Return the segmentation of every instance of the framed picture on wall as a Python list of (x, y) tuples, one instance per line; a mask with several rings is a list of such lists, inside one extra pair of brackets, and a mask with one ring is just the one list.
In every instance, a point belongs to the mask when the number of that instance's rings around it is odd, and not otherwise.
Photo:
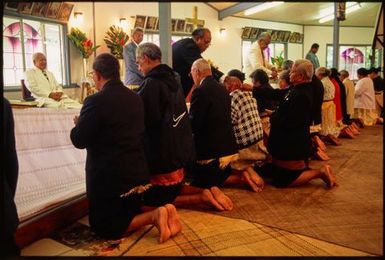
[(146, 24), (145, 29), (147, 30), (154, 31), (156, 30), (156, 26), (158, 21), (158, 17), (148, 16), (146, 22)]
[(50, 3), (44, 2), (35, 2), (32, 9), (32, 15), (37, 16), (44, 17), (48, 8), (48, 4)]
[(285, 31), (279, 31), (278, 34), (277, 41), (279, 42), (283, 42), (284, 36), (285, 35)]
[(186, 21), (185, 26), (185, 32), (188, 33), (192, 33), (194, 29), (194, 25), (191, 23), (187, 23)]
[(144, 29), (146, 24), (146, 18), (148, 17), (140, 15), (136, 15), (135, 18), (134, 28), (140, 28)]
[(303, 43), (303, 34), (299, 34), (298, 32), (296, 43)]
[(257, 28), (251, 28), (250, 34), (249, 38), (252, 39), (256, 39), (257, 37), (257, 36), (259, 29)]
[(243, 39), (249, 39), (250, 37), (251, 32), (251, 28), (249, 27), (245, 27), (244, 29), (243, 27), (242, 38)]
[(271, 40), (272, 42), (276, 42), (278, 38), (278, 35), (279, 31), (275, 30), (274, 29), (271, 35)]
[(290, 37), (291, 32), (289, 31), (285, 31), (284, 37), (283, 41), (286, 42), (288, 42)]
[(67, 2), (63, 2), (59, 11), (57, 15), (57, 19), (63, 21), (67, 22), (68, 21), (70, 16), (72, 12), (72, 10), (74, 6), (75, 5)]
[(175, 32), (176, 28), (176, 25), (177, 19), (171, 19), (171, 31), (174, 32)]
[(59, 11), (61, 7), (62, 3), (60, 2), (51, 2), (48, 7), (46, 15), (47, 18), (51, 18), (56, 19)]
[(33, 7), (34, 3), (32, 2), (21, 2), (23, 3), (19, 3), (18, 10), (19, 13), (24, 14), (31, 14), (32, 12)]
[(290, 37), (289, 40), (290, 43), (296, 43), (297, 41), (297, 39), (298, 35), (297, 37), (298, 33), (296, 32), (292, 32)]
[(14, 11), (18, 11), (18, 9), (19, 3), (17, 2), (6, 2), (4, 6), (4, 9), (7, 10)]
[(179, 19), (178, 19), (176, 23), (176, 27), (175, 31), (178, 32), (185, 32), (185, 20)]

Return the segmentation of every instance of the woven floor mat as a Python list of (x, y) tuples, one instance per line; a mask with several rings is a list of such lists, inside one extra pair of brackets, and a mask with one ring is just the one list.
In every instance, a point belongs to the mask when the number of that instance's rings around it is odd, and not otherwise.
[[(363, 251), (373, 254), (382, 255), (383, 250), (383, 145), (382, 126), (361, 128), (361, 135), (356, 139), (343, 139), (342, 146), (327, 146), (327, 152), (332, 159), (328, 162), (333, 167), (339, 186), (331, 190), (325, 190), (322, 180), (313, 180), (308, 184), (297, 188), (278, 189), (269, 185), (260, 193), (254, 193), (246, 189), (238, 188), (223, 188), (223, 191), (234, 201), (234, 209), (229, 212), (214, 212), (220, 215), (233, 218), (238, 218), (265, 225), (278, 228)], [(318, 161), (311, 161), (311, 168), (318, 168), (322, 163)]]
[(332, 256), (364, 256), (369, 254), (352, 249), (339, 246), (322, 241), (299, 235), (275, 228), (267, 227), (259, 224), (246, 221), (223, 217), (207, 213), (185, 210), (178, 210), (182, 223), (182, 232), (173, 238), (162, 244), (157, 244), (158, 231), (154, 228), (149, 232), (126, 252), (123, 256)]

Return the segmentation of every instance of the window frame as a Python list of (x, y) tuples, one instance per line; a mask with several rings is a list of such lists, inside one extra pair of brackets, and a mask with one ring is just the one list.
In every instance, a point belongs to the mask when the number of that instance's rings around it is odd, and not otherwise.
[[(349, 47), (353, 48), (360, 47), (366, 47), (372, 50), (372, 45), (370, 44), (351, 44), (346, 43), (342, 44), (338, 44), (338, 63), (339, 67), (340, 65), (341, 58), (340, 57), (341, 47)], [(328, 64), (328, 51), (329, 47), (333, 48), (333, 44), (329, 43), (327, 44), (326, 45), (326, 53), (325, 64), (327, 68), (331, 68), (333, 67), (332, 64)], [(378, 65), (381, 66), (381, 61), (383, 58), (383, 52), (379, 51), (379, 60), (374, 60), (375, 63), (376, 61), (380, 64)], [(373, 61), (372, 59), (368, 58), (370, 61), (370, 65), (371, 67), (374, 66)], [(351, 78), (350, 76), (348, 77), (352, 80), (357, 80), (357, 78)], [(337, 69), (340, 70), (340, 68)]]
[[(62, 68), (63, 70), (63, 88), (68, 88), (73, 87), (70, 81), (71, 77), (69, 59), (69, 44), (67, 35), (68, 31), (67, 24), (63, 22), (47, 18), (21, 14), (13, 12), (4, 12), (2, 19), (7, 18), (19, 20), (20, 23), (24, 23), (23, 20), (30, 20), (38, 22), (45, 24), (57, 25), (61, 25), (63, 29), (59, 31), (61, 35), (59, 39), (63, 47), (62, 59), (64, 63)], [(8, 86), (3, 85), (3, 92), (15, 92), (21, 90), (21, 83), (16, 85)], [(22, 44), (22, 56), (23, 60), (22, 61), (24, 73), (26, 71), (25, 48), (24, 44)], [(23, 43), (24, 39), (23, 26), (20, 26), (21, 30), (21, 40)], [(43, 48), (44, 53), (46, 52), (44, 43)]]

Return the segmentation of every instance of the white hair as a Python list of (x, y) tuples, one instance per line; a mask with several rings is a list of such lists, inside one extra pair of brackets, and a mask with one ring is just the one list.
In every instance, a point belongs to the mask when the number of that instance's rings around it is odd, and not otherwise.
[(202, 72), (208, 70), (212, 71), (211, 70), (211, 68), (209, 64), (205, 59), (201, 58), (195, 61), (194, 62), (192, 66), (193, 67), (197, 68), (198, 71)]
[(313, 76), (313, 66), (311, 62), (309, 60), (305, 59), (297, 59), (294, 64), (296, 67), (297, 73), (298, 73), (304, 76), (306, 81), (311, 81)]
[(46, 57), (44, 53), (38, 52), (37, 52), (33, 54), (32, 59), (34, 61), (40, 56)]

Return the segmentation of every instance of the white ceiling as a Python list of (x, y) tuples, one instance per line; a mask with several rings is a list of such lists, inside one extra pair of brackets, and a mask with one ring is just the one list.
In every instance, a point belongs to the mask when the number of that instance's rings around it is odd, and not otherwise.
[[(244, 10), (237, 10), (240, 11), (231, 15), (233, 16), (254, 19), (278, 22), (299, 24), (304, 25), (333, 25), (333, 20), (321, 24), (318, 22), (320, 14), (323, 9), (335, 7), (333, 2), (285, 2), (285, 3), (267, 10), (247, 16), (244, 15)], [(360, 2), (361, 8), (354, 12), (346, 14), (346, 20), (340, 22), (340, 26), (352, 26), (375, 27), (381, 3), (380, 1), (376, 2)], [(230, 10), (239, 4), (241, 5), (245, 3), (237, 2), (205, 2), (209, 5), (220, 12), (220, 11), (224, 12)], [(256, 4), (260, 4), (257, 1)]]

